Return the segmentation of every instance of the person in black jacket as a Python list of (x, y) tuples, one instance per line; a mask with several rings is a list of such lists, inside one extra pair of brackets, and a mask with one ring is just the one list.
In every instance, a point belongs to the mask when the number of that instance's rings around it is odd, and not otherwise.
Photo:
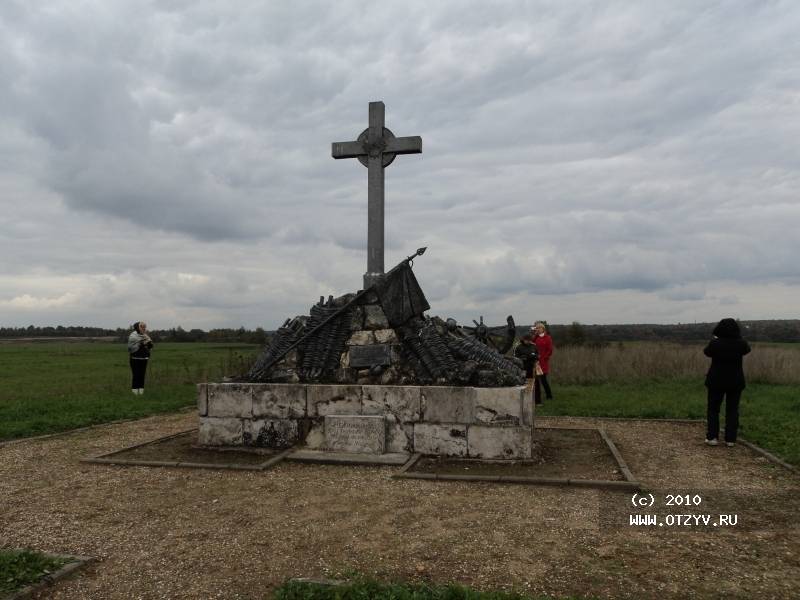
[(713, 338), (704, 350), (704, 354), (711, 358), (711, 364), (705, 379), (705, 385), (708, 389), (707, 428), (706, 444), (714, 446), (718, 444), (719, 426), (719, 414), (722, 401), (726, 402), (725, 441), (727, 446), (731, 447), (736, 443), (739, 420), (739, 405), (741, 394), (745, 387), (745, 380), (742, 362), (742, 358), (752, 350), (742, 337), (738, 323), (733, 318), (725, 318), (720, 321), (713, 331)]
[[(538, 359), (538, 350), (531, 335), (525, 335), (520, 338), (519, 342), (514, 351), (514, 355), (522, 361), (526, 374), (526, 389), (531, 389), (533, 382), (535, 365)], [(541, 399), (537, 397), (538, 403), (541, 403)]]

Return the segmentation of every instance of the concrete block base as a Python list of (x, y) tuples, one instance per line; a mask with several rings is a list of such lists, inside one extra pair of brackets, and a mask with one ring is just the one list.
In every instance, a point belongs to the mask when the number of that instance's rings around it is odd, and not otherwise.
[(462, 424), (416, 423), (414, 427), (414, 451), (423, 454), (450, 456), (467, 456), (467, 426)]
[(519, 459), (530, 458), (532, 454), (532, 431), (530, 427), (496, 427), (481, 425), (473, 425), (468, 428), (467, 439), (468, 456), (472, 458), (497, 459)]
[(199, 444), (210, 446), (254, 446), (281, 449), (300, 444), (310, 450), (368, 454), (409, 453), (492, 459), (523, 459), (531, 456), (533, 409), (523, 387), (493, 388), (410, 386), (209, 383), (198, 385)]
[(232, 418), (201, 417), (199, 425), (198, 442), (201, 445), (214, 446), (239, 446), (243, 445), (243, 423), (242, 419)]

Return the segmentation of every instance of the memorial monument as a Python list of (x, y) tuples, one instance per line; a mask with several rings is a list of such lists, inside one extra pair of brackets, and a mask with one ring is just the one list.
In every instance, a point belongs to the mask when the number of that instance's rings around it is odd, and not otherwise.
[(383, 102), (370, 102), (369, 107), (368, 127), (352, 142), (340, 142), (332, 144), (332, 155), (334, 159), (357, 158), (368, 170), (368, 206), (367, 271), (364, 276), (364, 290), (379, 281), (384, 272), (384, 206), (385, 202), (384, 171), (394, 160), (397, 154), (413, 154), (422, 152), (422, 139), (418, 136), (396, 138), (390, 130), (385, 127), (385, 107)]
[[(413, 261), (427, 250), (423, 247), (384, 273), (384, 170), (398, 154), (421, 153), (421, 137), (396, 137), (384, 126), (385, 110), (382, 101), (369, 103), (369, 126), (353, 141), (332, 144), (333, 158), (357, 158), (368, 170), (368, 255), (362, 290), (337, 297), (320, 298), (308, 314), (287, 319), (265, 348), (250, 371), (238, 382), (199, 385), (200, 445), (248, 445), (281, 448), (302, 444), (311, 449), (379, 454), (418, 452), (428, 454), (485, 458), (525, 458), (531, 455), (532, 405), (524, 393), (525, 377), (520, 362), (484, 344), (486, 327), (480, 322), (481, 336), (471, 336), (453, 320), (424, 315), (430, 307), (412, 270)], [(509, 316), (506, 334), (513, 340), (514, 322)]]

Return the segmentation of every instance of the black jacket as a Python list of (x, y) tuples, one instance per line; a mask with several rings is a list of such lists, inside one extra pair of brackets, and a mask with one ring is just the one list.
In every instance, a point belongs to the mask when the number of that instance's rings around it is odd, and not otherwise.
[(532, 366), (538, 358), (538, 350), (534, 343), (530, 342), (526, 343), (521, 341), (517, 346), (514, 352), (515, 357), (521, 359), (526, 369)]
[(742, 363), (742, 357), (750, 352), (751, 348), (746, 341), (740, 338), (713, 338), (704, 350), (704, 354), (712, 359), (705, 381), (706, 388), (722, 390), (741, 390), (745, 388), (745, 380)]

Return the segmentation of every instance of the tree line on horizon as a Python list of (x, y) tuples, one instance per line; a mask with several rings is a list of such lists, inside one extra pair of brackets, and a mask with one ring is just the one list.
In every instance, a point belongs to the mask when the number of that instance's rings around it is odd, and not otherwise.
[[(260, 327), (253, 330), (249, 330), (242, 327), (236, 329), (232, 328), (217, 328), (206, 331), (199, 329), (185, 330), (179, 326), (173, 328), (152, 330), (148, 332), (154, 342), (200, 342), (265, 344), (270, 334)], [(0, 339), (39, 338), (108, 338), (121, 342), (126, 341), (132, 330), (130, 327), (113, 329), (87, 326), (53, 326), (38, 327), (30, 325), (26, 327), (0, 327)]]
[[(582, 324), (576, 321), (570, 324), (547, 325), (555, 344), (564, 346), (605, 344), (613, 342), (638, 341), (688, 343), (708, 340), (716, 323), (687, 323), (666, 325), (650, 324), (616, 324), (608, 325)], [(243, 328), (217, 328), (206, 331), (199, 329), (186, 330), (179, 326), (173, 328), (150, 331), (150, 336), (157, 342), (201, 342), (265, 344), (274, 331), (267, 331), (260, 327), (253, 330)], [(53, 326), (38, 327), (30, 325), (26, 327), (0, 327), (0, 339), (31, 338), (112, 338), (117, 341), (125, 341), (131, 331), (130, 327), (113, 329), (85, 326)], [(752, 342), (800, 342), (800, 320), (796, 319), (781, 320), (758, 320), (740, 321), (744, 337)], [(527, 334), (531, 325), (521, 325), (516, 328), (518, 337)]]
[[(588, 325), (575, 322), (568, 325), (548, 325), (548, 329), (555, 343), (563, 346), (576, 345), (600, 345), (615, 342), (638, 341), (684, 343), (704, 342), (710, 339), (717, 322), (684, 323), (664, 325), (660, 324), (632, 324)], [(744, 339), (754, 342), (800, 343), (800, 319), (788, 320), (738, 320)], [(528, 331), (529, 327), (517, 328), (518, 335)]]

